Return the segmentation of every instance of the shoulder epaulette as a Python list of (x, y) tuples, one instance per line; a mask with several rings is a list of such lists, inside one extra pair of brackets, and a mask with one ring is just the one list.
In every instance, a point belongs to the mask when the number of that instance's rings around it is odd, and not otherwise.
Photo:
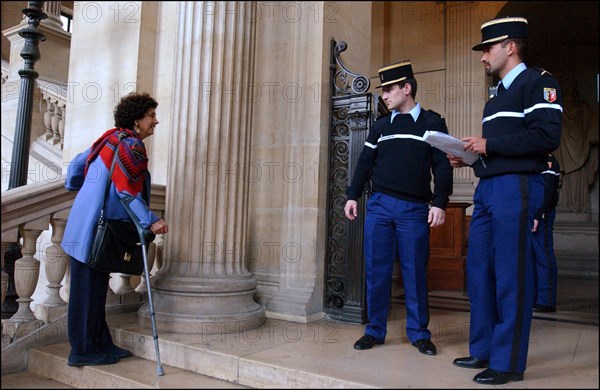
[(541, 76), (552, 76), (552, 74), (548, 71), (542, 68), (538, 67), (534, 67), (532, 68), (539, 72)]

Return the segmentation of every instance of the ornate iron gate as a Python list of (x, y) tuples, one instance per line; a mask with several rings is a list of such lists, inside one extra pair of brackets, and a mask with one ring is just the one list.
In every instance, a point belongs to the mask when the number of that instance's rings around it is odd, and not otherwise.
[(363, 231), (366, 200), (371, 193), (368, 185), (358, 203), (358, 217), (353, 221), (349, 221), (344, 214), (346, 199), (345, 191), (352, 178), (354, 170), (368, 134), (372, 126), (377, 113), (384, 113), (387, 109), (378, 96), (366, 92), (370, 85), (369, 78), (349, 71), (338, 56), (347, 49), (347, 44), (341, 40), (338, 44), (332, 38), (330, 67), (331, 73), (331, 118), (329, 144), (328, 232), (328, 241), (325, 274), (325, 313), (331, 318), (350, 322), (365, 323), (367, 319), (366, 312), (363, 249)]

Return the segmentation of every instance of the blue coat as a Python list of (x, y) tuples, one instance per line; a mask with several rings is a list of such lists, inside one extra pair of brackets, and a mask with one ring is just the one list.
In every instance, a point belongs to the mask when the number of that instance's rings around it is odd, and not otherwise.
[[(100, 158), (96, 158), (91, 164), (85, 177), (84, 172), (85, 164), (91, 148), (88, 149), (74, 158), (69, 165), (65, 182), (66, 189), (70, 191), (79, 191), (72, 206), (66, 226), (61, 246), (65, 253), (81, 262), (86, 263), (88, 260), (96, 229), (97, 224), (103, 204), (106, 185), (109, 171)], [(135, 196), (135, 200), (130, 203), (130, 207), (139, 219), (142, 225), (147, 228), (160, 219), (149, 209), (150, 187), (150, 176), (147, 172), (143, 191)], [(125, 209), (120, 202), (120, 198), (130, 194), (126, 192), (119, 193), (111, 180), (105, 211), (105, 217), (109, 219), (131, 220)]]

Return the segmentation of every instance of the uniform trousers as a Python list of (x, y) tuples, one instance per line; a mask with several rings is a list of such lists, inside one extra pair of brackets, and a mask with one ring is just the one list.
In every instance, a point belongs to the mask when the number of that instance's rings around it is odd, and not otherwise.
[(469, 345), (470, 354), (478, 359), (489, 360), (489, 368), (506, 372), (525, 372), (526, 365), (534, 295), (534, 271), (533, 238), (532, 230), (535, 211), (542, 205), (544, 188), (542, 174), (506, 174), (480, 180), (474, 195), (474, 209), (470, 225), (467, 262), (467, 286), (471, 307)]
[(411, 343), (423, 338), (430, 339), (432, 334), (427, 328), (429, 321), (426, 271), (429, 255), (429, 241), (428, 208), (427, 204), (400, 200), (377, 191), (368, 199), (364, 232), (364, 250), (366, 269), (366, 303), (369, 322), (364, 333), (384, 342), (387, 332), (387, 320), (391, 299), (391, 281), (395, 259), (399, 256), (405, 295), (406, 309), (406, 333)]
[(90, 355), (101, 353), (103, 349), (112, 345), (113, 340), (106, 322), (106, 312), (105, 308), (110, 274), (98, 271), (71, 257), (70, 266), (70, 289), (68, 309), (68, 333), (71, 350), (70, 359), (76, 361)]
[(556, 215), (556, 211), (552, 210), (546, 214), (539, 222), (538, 229), (534, 236), (535, 266), (536, 264), (536, 285), (535, 304), (552, 307), (556, 307), (557, 281), (557, 263), (554, 251), (553, 236), (553, 228)]

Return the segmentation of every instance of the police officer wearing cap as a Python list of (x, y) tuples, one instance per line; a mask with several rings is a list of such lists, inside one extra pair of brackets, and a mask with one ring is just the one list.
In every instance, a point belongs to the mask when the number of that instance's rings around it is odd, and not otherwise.
[[(542, 204), (544, 195), (544, 182), (541, 174), (546, 168), (546, 156), (559, 147), (562, 121), (562, 97), (558, 83), (548, 72), (535, 68), (528, 68), (523, 61), (528, 36), (527, 19), (519, 17), (497, 18), (481, 25), (482, 42), (472, 48), (483, 53), (481, 60), (487, 75), (499, 76), (498, 94), (487, 102), (484, 108), (482, 123), (482, 135), (463, 138), (466, 150), (480, 154), (481, 158), (472, 165), (475, 175), (480, 179), (474, 195), (474, 208), (470, 225), (467, 261), (467, 285), (470, 302), (469, 356), (455, 359), (453, 364), (467, 368), (486, 369), (472, 378), (476, 383), (493, 385), (523, 380), (526, 365), (535, 289), (534, 284), (533, 228), (535, 215)], [(448, 154), (452, 167), (466, 166), (462, 159)]]
[[(445, 219), (445, 209), (452, 191), (452, 168), (443, 152), (432, 147), (421, 138), (427, 129), (448, 133), (445, 121), (440, 115), (423, 109), (415, 100), (417, 85), (409, 60), (379, 68), (383, 99), (391, 112), (376, 121), (368, 136), (358, 161), (351, 185), (347, 189), (347, 202), (344, 209), (347, 219), (354, 220), (357, 216), (357, 200), (362, 194), (366, 183), (370, 179), (373, 192), (368, 201), (364, 230), (364, 250), (366, 269), (366, 302), (368, 321), (364, 334), (354, 345), (355, 349), (364, 350), (385, 342), (387, 330), (387, 317), (390, 305), (391, 284), (394, 261), (399, 256), (406, 303), (406, 334), (412, 345), (425, 355), (435, 355), (437, 351), (428, 329), (429, 315), (426, 272), (429, 255), (429, 228), (443, 224)], [(431, 187), (432, 172), (434, 181), (433, 193)]]

